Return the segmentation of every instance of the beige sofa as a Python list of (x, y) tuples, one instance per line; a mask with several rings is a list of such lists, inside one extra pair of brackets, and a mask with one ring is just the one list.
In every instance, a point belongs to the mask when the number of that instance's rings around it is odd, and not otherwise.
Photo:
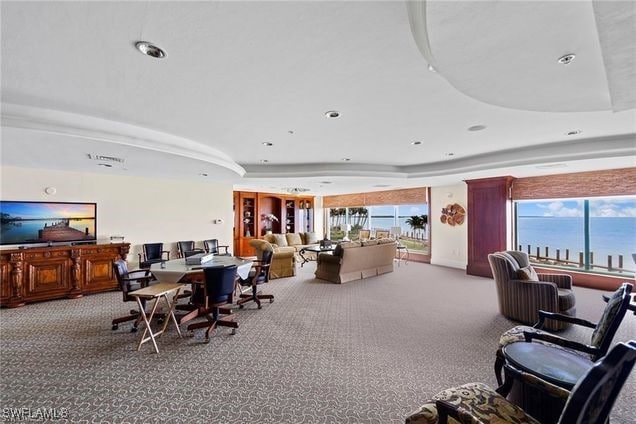
[(396, 252), (396, 244), (394, 239), (381, 239), (359, 242), (350, 242), (340, 243), (332, 254), (324, 253), (319, 254), (315, 274), (316, 278), (338, 283), (343, 283), (392, 272), (394, 268), (394, 260)]
[(295, 251), (290, 248), (278, 248), (273, 246), (267, 241), (259, 239), (254, 239), (249, 242), (250, 246), (255, 249), (257, 258), (261, 260), (263, 251), (274, 251), (271, 265), (269, 278), (271, 279), (295, 276), (296, 274), (296, 262)]
[(306, 247), (318, 245), (319, 241), (315, 232), (304, 232), (302, 233), (270, 234), (266, 234), (263, 239), (269, 242), (275, 248), (293, 248), (295, 252), (297, 252)]

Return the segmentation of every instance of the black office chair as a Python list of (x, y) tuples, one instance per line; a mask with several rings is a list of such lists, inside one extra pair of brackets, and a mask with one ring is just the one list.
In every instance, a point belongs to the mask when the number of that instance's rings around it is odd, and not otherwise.
[(221, 307), (232, 303), (232, 298), (237, 271), (237, 265), (223, 267), (204, 267), (205, 284), (198, 285), (192, 297), (192, 304), (200, 308), (207, 321), (198, 323), (190, 324), (187, 330), (193, 330), (199, 328), (207, 328), (205, 335), (205, 343), (209, 343), (209, 333), (218, 326), (228, 327), (232, 328), (232, 335), (236, 334), (238, 323), (234, 321), (233, 316), (228, 316), (220, 317), (222, 312)]
[(204, 250), (200, 248), (195, 248), (195, 241), (177, 241), (178, 255), (179, 258), (185, 258), (200, 253), (204, 253)]
[[(206, 254), (207, 253), (212, 253), (216, 255), (230, 255), (229, 250), (228, 252), (229, 246), (225, 245), (219, 245), (218, 243), (218, 239), (209, 239), (203, 241)], [(220, 252), (220, 249), (224, 249), (223, 253)]]
[(139, 259), (139, 268), (149, 268), (154, 263), (158, 263), (169, 259), (170, 251), (163, 251), (163, 243), (147, 243), (142, 245), (142, 253), (138, 253)]
[[(125, 261), (120, 259), (113, 262), (112, 267), (120, 288), (123, 294), (123, 301), (127, 302), (131, 301), (136, 303), (136, 299), (127, 293), (148, 286), (150, 282), (153, 278), (149, 270), (140, 270), (128, 271), (127, 264)], [(141, 319), (140, 310), (130, 310), (129, 315), (112, 320), (112, 331), (117, 330), (120, 323), (134, 320), (133, 326), (130, 332), (136, 332)], [(145, 298), (141, 303), (145, 309)]]
[(259, 310), (262, 308), (260, 299), (269, 299), (271, 304), (274, 300), (274, 295), (268, 294), (263, 294), (258, 291), (258, 286), (269, 281), (269, 273), (273, 255), (272, 251), (263, 250), (262, 253), (261, 260), (253, 260), (254, 264), (247, 279), (239, 279), (238, 283), (244, 287), (250, 287), (252, 292), (251, 294), (245, 294), (241, 293), (237, 302), (239, 308), (243, 308), (243, 305), (248, 302), (253, 301), (257, 304)]

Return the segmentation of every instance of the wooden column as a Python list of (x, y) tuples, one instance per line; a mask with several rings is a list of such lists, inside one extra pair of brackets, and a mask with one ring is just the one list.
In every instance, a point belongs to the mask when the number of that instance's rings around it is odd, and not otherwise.
[(466, 180), (468, 191), (468, 208), (467, 212), (468, 224), (468, 243), (467, 274), (493, 278), (488, 260), (488, 254), (507, 249), (507, 215), (510, 204), (510, 192), (513, 176), (471, 180)]

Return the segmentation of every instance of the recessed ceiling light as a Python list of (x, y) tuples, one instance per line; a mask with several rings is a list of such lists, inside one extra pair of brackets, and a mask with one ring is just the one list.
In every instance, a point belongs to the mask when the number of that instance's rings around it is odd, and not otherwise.
[(434, 66), (429, 64), (428, 66), (428, 70), (431, 72), (435, 73), (437, 72), (435, 68), (433, 67)]
[(385, 184), (375, 184), (377, 185), (373, 185), (373, 187), (380, 188), (384, 188), (391, 187), (391, 185)]
[(566, 133), (566, 135), (571, 136), (581, 134), (582, 131), (580, 130), (571, 130)]
[(340, 117), (340, 112), (338, 111), (333, 110), (329, 111), (326, 111), (324, 115), (329, 118), (336, 118)]
[(260, 162), (263, 163), (267, 163), (270, 162), (266, 159), (261, 159)]
[(566, 54), (562, 56), (558, 59), (558, 63), (565, 65), (567, 65), (569, 64), (575, 59), (576, 55), (571, 53), (570, 54)]
[(469, 127), (468, 130), (469, 131), (473, 132), (478, 131), (485, 130), (483, 129), (488, 128), (484, 125), (476, 125)]
[(199, 175), (203, 177), (208, 177), (208, 174), (206, 173), (200, 173)]
[(413, 145), (420, 145), (423, 143), (420, 141), (414, 141), (410, 143)]
[(330, 181), (321, 181), (320, 184), (332, 184), (332, 182)]
[(113, 167), (112, 166), (111, 164), (104, 163), (100, 163), (97, 165), (109, 168)]
[(295, 132), (293, 130), (289, 130), (287, 131), (289, 135), (290, 133), (292, 136)]
[(448, 152), (443, 154), (447, 157), (451, 157), (455, 156), (455, 153), (453, 152)]
[(341, 160), (347, 162), (352, 160), (349, 158), (342, 158)]
[(262, 142), (262, 145), (269, 147), (273, 146), (273, 143), (269, 142)]
[(144, 41), (140, 41), (135, 44), (135, 46), (141, 53), (154, 58), (163, 58), (167, 56), (166, 52), (162, 49), (149, 42)]

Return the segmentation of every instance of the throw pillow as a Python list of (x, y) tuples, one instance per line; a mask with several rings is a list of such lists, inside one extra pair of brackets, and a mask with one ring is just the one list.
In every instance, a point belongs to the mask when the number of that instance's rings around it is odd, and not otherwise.
[(371, 246), (379, 244), (379, 240), (375, 240), (376, 239), (372, 240), (365, 240), (361, 241), (362, 246)]
[(301, 237), (299, 233), (287, 233), (286, 235), (287, 245), (291, 246), (298, 245), (302, 245), (303, 243), (301, 239)]
[(539, 281), (539, 278), (536, 272), (532, 266), (528, 266), (526, 267), (521, 268), (517, 271), (517, 275), (518, 279), (522, 280), (533, 281)]
[(262, 238), (271, 244), (277, 244), (276, 241), (276, 239), (273, 234), (265, 234)]
[(319, 242), (317, 235), (315, 232), (306, 232), (304, 233), (305, 239), (305, 244), (314, 244)]
[(274, 244), (278, 245), (280, 247), (284, 247), (288, 246), (287, 240), (285, 234), (272, 234), (272, 235), (274, 238)]

